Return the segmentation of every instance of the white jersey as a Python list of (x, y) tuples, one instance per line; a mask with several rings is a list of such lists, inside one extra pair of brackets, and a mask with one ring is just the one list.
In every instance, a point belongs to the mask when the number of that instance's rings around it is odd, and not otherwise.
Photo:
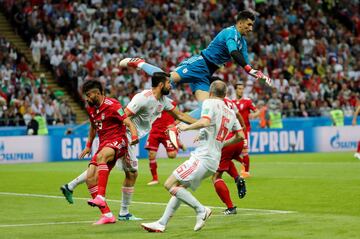
[(203, 102), (201, 117), (208, 118), (210, 121), (210, 126), (200, 129), (199, 136), (199, 141), (200, 145), (191, 153), (191, 156), (202, 161), (203, 161), (205, 167), (211, 171), (216, 172), (220, 161), (222, 148), (225, 140), (228, 134), (232, 131), (238, 131), (242, 129), (239, 123), (233, 110), (228, 107), (223, 100), (217, 99), (208, 99)]
[(172, 104), (172, 100), (165, 96), (163, 96), (158, 100), (154, 97), (152, 90), (149, 90), (145, 90), (135, 95), (127, 106), (127, 109), (134, 114), (131, 118), (131, 120), (134, 124), (136, 128), (138, 133), (138, 137), (140, 138), (147, 134), (150, 130), (153, 122), (160, 116), (163, 110), (171, 111), (176, 107)]

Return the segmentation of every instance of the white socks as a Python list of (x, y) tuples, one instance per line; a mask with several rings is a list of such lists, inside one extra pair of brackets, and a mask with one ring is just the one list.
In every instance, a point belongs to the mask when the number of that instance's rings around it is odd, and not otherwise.
[[(175, 191), (177, 192), (175, 194), (176, 198), (177, 198), (191, 207), (198, 213), (203, 212), (205, 209), (203, 205), (188, 191), (185, 188), (181, 187), (176, 187)], [(173, 188), (168, 191), (173, 191), (174, 188)]]
[(174, 196), (172, 196), (169, 201), (164, 212), (162, 216), (158, 221), (161, 224), (165, 226), (166, 226), (168, 222), (172, 216), (178, 208), (180, 206), (181, 202), (179, 199)]
[(131, 203), (133, 194), (134, 192), (134, 187), (127, 187), (123, 186), (122, 189), (122, 199), (120, 213), (118, 213), (122, 216), (123, 216), (129, 213), (129, 211), (128, 209)]
[(68, 183), (68, 188), (72, 191), (80, 184), (84, 183), (86, 181), (87, 175), (87, 170), (86, 170), (82, 173), (76, 178), (75, 179)]

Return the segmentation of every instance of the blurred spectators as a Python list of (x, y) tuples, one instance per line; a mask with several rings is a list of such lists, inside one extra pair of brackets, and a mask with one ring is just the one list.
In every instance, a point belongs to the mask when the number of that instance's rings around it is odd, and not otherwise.
[[(37, 1), (18, 1), (4, 0), (3, 4), (11, 19), (25, 39), (32, 39), (31, 47), (36, 60), (40, 59), (54, 70), (59, 84), (66, 86), (78, 97), (79, 87), (84, 80), (97, 79), (103, 82), (108, 94), (120, 100), (125, 106), (135, 93), (150, 86), (149, 77), (133, 69), (117, 69), (117, 62), (124, 57), (141, 57), (167, 71), (172, 71), (180, 61), (193, 54), (198, 54), (223, 27), (233, 25), (238, 11), (249, 8), (256, 10), (258, 16), (253, 34), (247, 38), (249, 51), (249, 58), (255, 69), (259, 69), (273, 78), (276, 98), (273, 98), (273, 91), (260, 85), (234, 64), (227, 64), (215, 74), (231, 85), (241, 78), (246, 83), (245, 96), (252, 98), (254, 102), (266, 101), (269, 108), (281, 105), (282, 117), (314, 117), (328, 114), (329, 106), (337, 99), (346, 114), (351, 116), (360, 93), (360, 28), (359, 7), (357, 1), (347, 0), (339, 2), (331, 1), (269, 1), (258, 3), (254, 1), (179, 1), (171, 2), (154, 0), (150, 1), (89, 1), (53, 1), (49, 0)], [(173, 95), (180, 109), (191, 110), (195, 105), (192, 101), (192, 97), (184, 96), (189, 90), (185, 84), (174, 90)], [(66, 117), (67, 113), (61, 111), (62, 117)], [(6, 68), (7, 79), (11, 75)], [(37, 52), (40, 46), (40, 58)]]
[[(59, 122), (71, 123), (75, 120), (73, 112), (67, 108), (63, 107), (67, 111), (62, 115), (60, 112), (59, 107), (61, 103), (61, 100), (56, 98), (52, 91), (48, 88), (46, 79), (43, 73), (37, 78), (32, 71), (32, 67), (26, 60), (24, 56), (17, 52), (17, 50), (4, 38), (0, 34), (0, 121), (0, 126), (27, 126), (31, 123), (32, 115), (39, 114), (44, 117), (49, 125), (57, 124)], [(32, 132), (36, 133), (35, 127)]]

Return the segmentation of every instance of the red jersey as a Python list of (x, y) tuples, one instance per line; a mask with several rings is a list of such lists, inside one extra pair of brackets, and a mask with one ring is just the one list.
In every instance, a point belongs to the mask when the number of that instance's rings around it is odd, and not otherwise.
[(251, 99), (249, 98), (240, 98), (242, 99), (233, 100), (239, 112), (243, 118), (248, 132), (249, 130), (250, 132), (250, 126), (249, 115), (251, 112), (252, 111), (256, 111), (256, 107), (253, 104)]
[[(155, 120), (152, 125), (150, 133), (152, 134), (157, 133), (164, 133), (167, 129), (169, 125), (174, 124), (175, 120), (175, 118), (169, 113), (165, 110), (163, 110), (160, 117)], [(173, 100), (172, 103), (175, 107), (176, 105), (176, 104)]]
[[(227, 106), (235, 112), (235, 114), (238, 113), (238, 110), (234, 102), (228, 98), (224, 98), (224, 101)], [(229, 132), (228, 136), (227, 134), (226, 140), (232, 138), (234, 134), (234, 132)]]
[(127, 116), (124, 112), (120, 103), (115, 99), (105, 97), (104, 102), (98, 107), (89, 107), (91, 106), (85, 107), (88, 113), (90, 118), (90, 122), (95, 126), (96, 131), (98, 135), (100, 144), (101, 145), (106, 141), (116, 141), (120, 139), (124, 139), (127, 140), (126, 135), (126, 127), (123, 123), (123, 120), (127, 118)]

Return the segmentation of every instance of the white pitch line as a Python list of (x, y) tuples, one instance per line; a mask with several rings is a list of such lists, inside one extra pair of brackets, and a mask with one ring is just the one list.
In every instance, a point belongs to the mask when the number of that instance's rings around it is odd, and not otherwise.
[(19, 227), (36, 226), (41, 226), (54, 225), (58, 225), (75, 224), (84, 224), (93, 223), (96, 221), (74, 221), (72, 222), (56, 222), (40, 223), (22, 224), (7, 224), (9, 225), (4, 224), (0, 224), (0, 228), (11, 227)]
[[(0, 192), (0, 195), (16, 196), (23, 197), (32, 197), (45, 198), (64, 199), (64, 197), (62, 196), (49, 195), (39, 194), (18, 193), (9, 192)], [(271, 214), (285, 214), (296, 213), (296, 211), (275, 210), (265, 209), (259, 209), (241, 208), (237, 208), (238, 210), (243, 211), (247, 211), (260, 212), (266, 214), (266, 215)], [(167, 204), (168, 203), (150, 202), (133, 201), (132, 203), (136, 204), (151, 205), (155, 205), (166, 206)], [(121, 201), (122, 200), (108, 199), (106, 200), (109, 202), (116, 202), (120, 203)], [(212, 206), (207, 206), (214, 209), (224, 209), (224, 207)], [(83, 200), (89, 200), (89, 198), (73, 197), (74, 199)]]

